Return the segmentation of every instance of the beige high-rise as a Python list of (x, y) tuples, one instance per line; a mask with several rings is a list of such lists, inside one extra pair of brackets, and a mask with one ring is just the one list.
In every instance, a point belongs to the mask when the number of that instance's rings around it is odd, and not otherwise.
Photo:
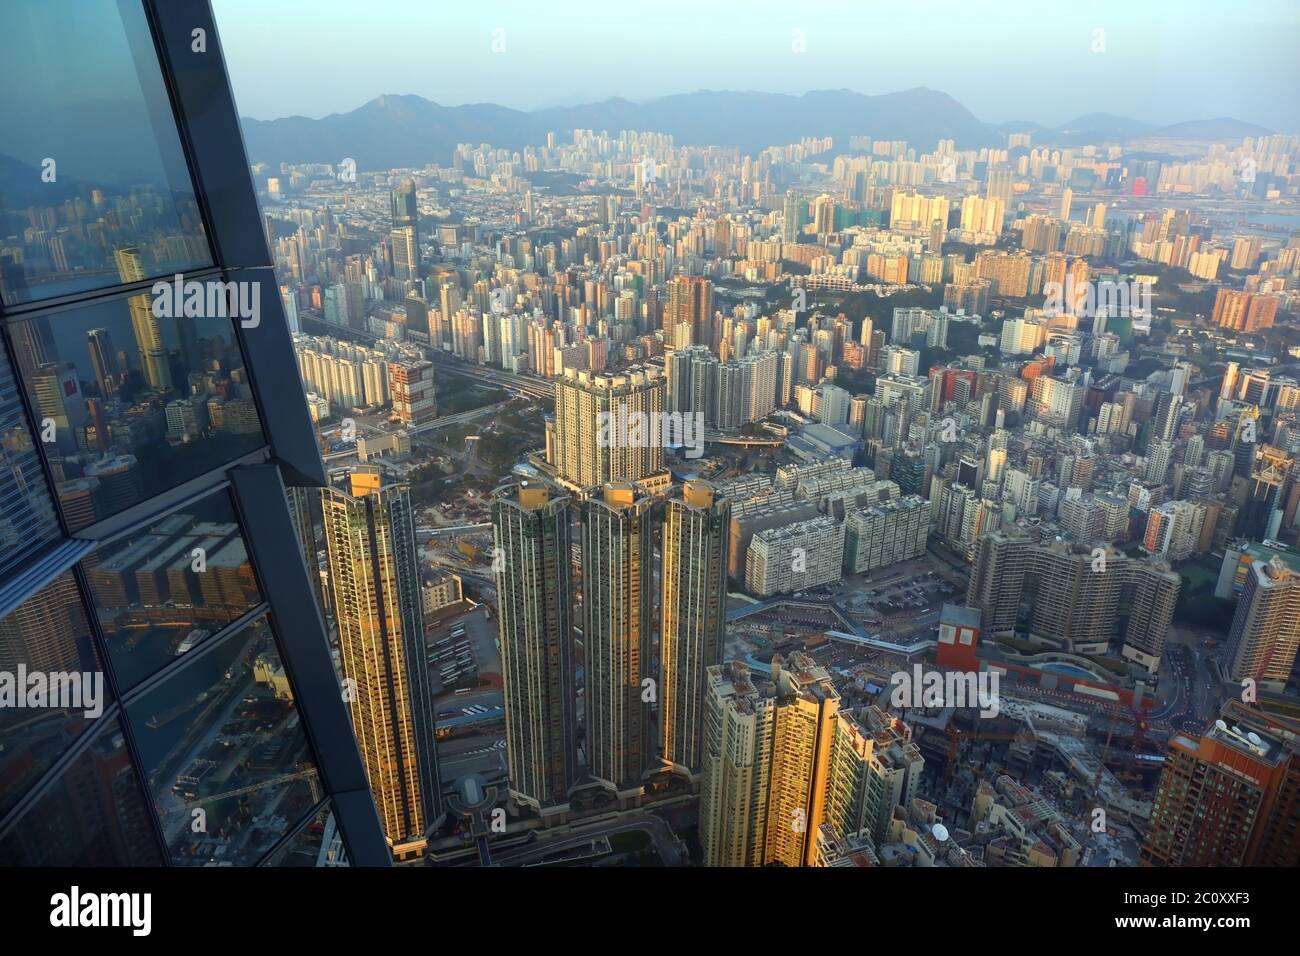
[(1013, 634), (1022, 623), (1035, 642), (1073, 652), (1101, 653), (1117, 635), (1121, 607), (1128, 605), (1129, 613), (1123, 636), (1122, 656), (1154, 673), (1160, 660), (1182, 581), (1164, 562), (1154, 558), (1132, 558), (1111, 549), (1102, 554), (1062, 542), (1035, 545), (1025, 536), (996, 530), (976, 538), (966, 604), (982, 611), (985, 634)]
[(1300, 645), (1300, 576), (1275, 557), (1271, 562), (1256, 561), (1250, 566), (1229, 633), (1230, 673), (1232, 680), (1238, 682), (1253, 678), (1258, 683), (1285, 687)]
[(633, 369), (615, 376), (568, 369), (556, 382), (555, 411), (555, 439), (551, 461), (560, 480), (576, 491), (615, 480), (638, 481), (664, 469), (664, 438), (661, 428), (664, 405), (664, 381), (656, 369)]
[(700, 839), (706, 866), (816, 866), (817, 835), (825, 823), (837, 837), (881, 838), (894, 807), (905, 804), (914, 795), (923, 762), (905, 724), (874, 707), (866, 710), (868, 729), (840, 710), (840, 698), (826, 670), (808, 655), (798, 651), (785, 661), (777, 659), (769, 672), (753, 671), (738, 660), (709, 668), (700, 810)]
[(346, 700), (376, 806), (388, 841), (398, 859), (418, 855), (441, 814), (432, 693), (425, 656), (423, 619), (413, 517), (407, 486), (385, 483), (377, 468), (358, 468), (349, 477), (349, 486), (321, 490), (323, 530), (328, 555), (331, 600), (338, 628)]

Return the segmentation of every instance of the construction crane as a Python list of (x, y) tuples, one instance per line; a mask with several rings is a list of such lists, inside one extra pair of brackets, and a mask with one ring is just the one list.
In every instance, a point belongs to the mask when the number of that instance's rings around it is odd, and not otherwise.
[(200, 805), (276, 786), (280, 784), (303, 778), (308, 778), (313, 804), (320, 801), (318, 770), (310, 769), (280, 776), (236, 789), (199, 797), (184, 801), (187, 807)]
[(1092, 788), (1094, 793), (1098, 790), (1109, 752), (1115, 726), (1119, 713), (1118, 703), (1112, 703), (1110, 719), (1108, 725), (1106, 740), (1098, 763), (1098, 767), (1092, 783)]
[[(1130, 704), (1128, 708), (1134, 723), (1134, 730), (1130, 744), (1126, 767), (1130, 772), (1136, 768), (1138, 755), (1141, 751), (1149, 721), (1147, 714), (1152, 705), (1150, 698), (1144, 697), (1140, 704)], [(1120, 714), (1120, 702), (1112, 702), (1106, 738), (1093, 782), (1094, 793), (1100, 785), (1102, 775), (1105, 769), (1111, 746), (1116, 722)]]

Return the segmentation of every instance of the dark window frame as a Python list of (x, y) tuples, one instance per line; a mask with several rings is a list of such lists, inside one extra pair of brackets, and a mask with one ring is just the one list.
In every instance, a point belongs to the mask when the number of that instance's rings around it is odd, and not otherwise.
[[(39, 456), (62, 534), (35, 563), (45, 574), (11, 575), (0, 581), (0, 603), (13, 608), (58, 574), (71, 569), (114, 698), (97, 723), (117, 719), (149, 813), (161, 859), (172, 864), (127, 714), (127, 708), (259, 620), (267, 621), (292, 688), (304, 731), (323, 784), (322, 802), (293, 824), (259, 864), (299, 833), (326, 802), (330, 802), (351, 866), (393, 865), (334, 673), (327, 636), (299, 550), (283, 487), (325, 487), (326, 476), (301, 384), (258, 205), (214, 17), (208, 0), (138, 0), (143, 7), (214, 265), (184, 274), (187, 279), (258, 282), (260, 325), (250, 328), (230, 319), (262, 424), (264, 445), (79, 531), (70, 534), (46, 455)], [(80, 559), (90, 550), (139, 531), (180, 508), (226, 488), (231, 495), (264, 601), (182, 656), (122, 694), (119, 689)], [(0, 331), (11, 356), (13, 324), (149, 291), (160, 278), (0, 308)], [(105, 730), (97, 727), (82, 735), (0, 820), (0, 838), (11, 831)], [(38, 420), (20, 371), (14, 366), (27, 425), (35, 439)], [(206, 30), (206, 53), (191, 52), (192, 30)]]

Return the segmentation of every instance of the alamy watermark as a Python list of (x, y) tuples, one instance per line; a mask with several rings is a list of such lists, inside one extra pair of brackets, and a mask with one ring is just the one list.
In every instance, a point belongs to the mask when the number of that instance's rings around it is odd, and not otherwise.
[(618, 405), (614, 412), (603, 411), (598, 414), (597, 443), (599, 448), (656, 447), (681, 446), (686, 458), (700, 458), (704, 450), (704, 417), (702, 413), (666, 412), (653, 413), (630, 410), (624, 405)]
[(119, 893), (97, 892), (83, 892), (74, 884), (67, 893), (55, 893), (50, 899), (51, 911), (49, 919), (51, 926), (56, 928), (101, 927), (129, 928), (136, 937), (149, 936), (151, 931), (151, 894), (146, 892), (125, 892)]
[(916, 664), (911, 671), (898, 671), (891, 676), (891, 705), (896, 708), (930, 708), (935, 707), (978, 708), (981, 717), (992, 718), (1000, 713), (999, 692), (1000, 675), (995, 669), (976, 672), (925, 670), (922, 665)]
[(151, 287), (153, 298), (152, 313), (155, 318), (200, 317), (219, 317), (238, 318), (244, 328), (256, 328), (260, 323), (260, 283), (256, 281), (239, 281), (223, 282), (215, 280), (201, 281), (193, 280), (185, 281), (183, 275), (177, 273), (171, 283), (161, 279)]
[(1064, 283), (1052, 281), (1044, 284), (1045, 302), (1043, 312), (1049, 316), (1071, 314), (1081, 317), (1094, 317), (1100, 314), (1119, 317), (1130, 317), (1139, 309), (1144, 316), (1152, 314), (1152, 286), (1150, 282), (1076, 281), (1068, 274)]
[(25, 664), (19, 663), (15, 672), (0, 671), (0, 708), (41, 708), (82, 709), (86, 718), (94, 719), (102, 715), (104, 706), (104, 676), (102, 672), (63, 672), (29, 671)]

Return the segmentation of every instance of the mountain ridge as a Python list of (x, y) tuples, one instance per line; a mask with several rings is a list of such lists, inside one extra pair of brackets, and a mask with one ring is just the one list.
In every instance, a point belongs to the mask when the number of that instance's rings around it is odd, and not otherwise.
[(848, 89), (813, 90), (800, 95), (744, 90), (699, 90), (638, 102), (617, 96), (584, 104), (523, 111), (486, 102), (447, 106), (414, 94), (381, 94), (353, 110), (313, 119), (296, 115), (272, 120), (240, 119), (250, 159), (272, 164), (313, 162), (335, 163), (349, 156), (364, 170), (448, 163), (457, 143), (486, 143), (512, 150), (543, 143), (548, 132), (564, 133), (574, 129), (651, 131), (671, 134), (678, 145), (734, 147), (751, 154), (808, 137), (830, 136), (843, 145), (852, 135), (870, 135), (874, 139), (899, 139), (928, 148), (940, 139), (953, 139), (958, 149), (1005, 145), (1006, 132), (1033, 132), (1037, 142), (1063, 146), (1155, 137), (1225, 139), (1269, 134), (1265, 128), (1224, 117), (1159, 126), (1107, 113), (1086, 114), (1055, 128), (1028, 121), (993, 124), (983, 122), (949, 94), (925, 87), (868, 96)]

